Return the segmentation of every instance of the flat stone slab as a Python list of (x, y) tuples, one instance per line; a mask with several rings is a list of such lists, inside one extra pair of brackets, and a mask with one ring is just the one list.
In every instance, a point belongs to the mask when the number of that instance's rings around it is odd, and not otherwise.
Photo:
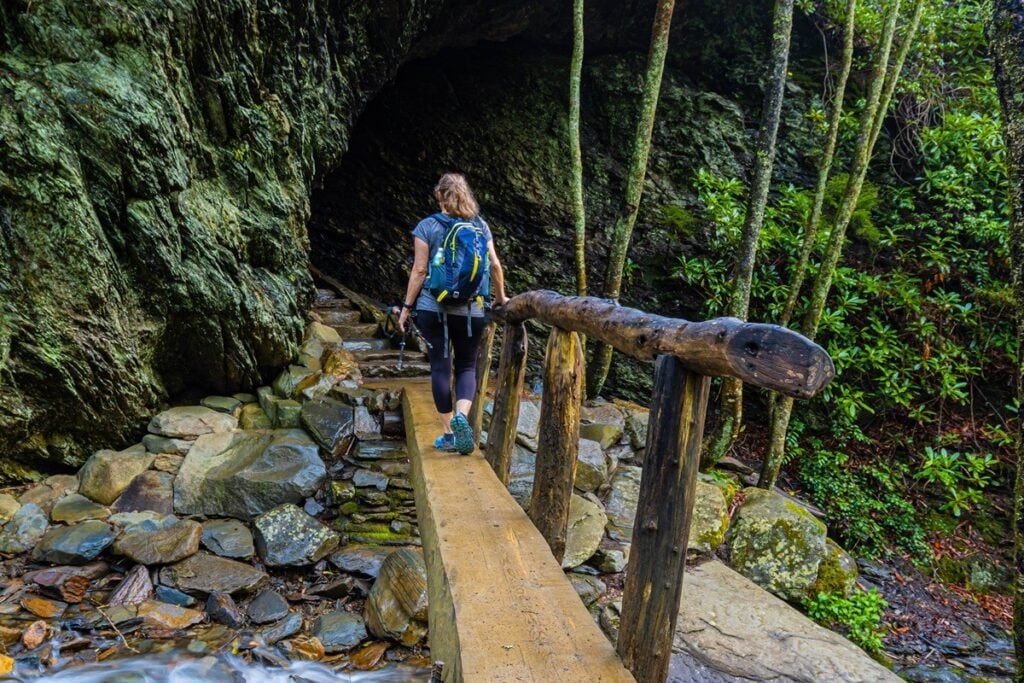
[(721, 681), (770, 681), (774, 683), (818, 683), (825, 681), (840, 683), (898, 683), (901, 679), (841, 636), (818, 625), (784, 602), (718, 561), (712, 561), (687, 569), (673, 647), (673, 656), (668, 679), (669, 683), (717, 683)]
[[(432, 445), (439, 429), (428, 382), (405, 381), (403, 404), (416, 501), (428, 574), (430, 641), (432, 657), (445, 661), (447, 680), (488, 681), (599, 681), (606, 683), (634, 681), (578, 596), (536, 528), (477, 451), (470, 456), (437, 452)], [(473, 491), (473, 495), (450, 495), (454, 490)]]

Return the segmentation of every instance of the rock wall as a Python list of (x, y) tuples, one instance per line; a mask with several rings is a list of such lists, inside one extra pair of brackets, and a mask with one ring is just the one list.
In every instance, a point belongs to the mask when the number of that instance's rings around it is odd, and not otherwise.
[(0, 5), (0, 457), (0, 478), (11, 479), (77, 464), (97, 445), (125, 443), (156, 405), (185, 389), (225, 390), (252, 386), (294, 354), (311, 297), (306, 230), (311, 182), (317, 172), (335, 167), (347, 147), (352, 124), (364, 105), (409, 56), (426, 54), (469, 32), (474, 40), (499, 39), (551, 16), (542, 3), (387, 0), (379, 2), (330, 2), (323, 0), (145, 0), (132, 3), (106, 0), (9, 0)]

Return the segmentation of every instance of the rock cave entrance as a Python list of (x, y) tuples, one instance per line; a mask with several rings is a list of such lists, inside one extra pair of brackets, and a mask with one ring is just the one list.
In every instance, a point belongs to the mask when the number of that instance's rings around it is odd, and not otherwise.
[(419, 219), (437, 210), (431, 190), (438, 177), (447, 170), (466, 173), (496, 234), (514, 233), (514, 239), (505, 240), (505, 260), (516, 266), (524, 247), (542, 236), (537, 227), (562, 225), (568, 217), (563, 207), (545, 211), (545, 205), (562, 203), (567, 181), (551, 174), (552, 160), (559, 152), (564, 115), (560, 80), (545, 77), (565, 68), (564, 56), (522, 41), (507, 43), (483, 43), (470, 48), (449, 49), (436, 56), (404, 64), (391, 82), (368, 104), (352, 131), (348, 148), (338, 167), (320, 178), (312, 196), (312, 213), (309, 225), (312, 264), (343, 282), (382, 301), (395, 303), (402, 294), (411, 260), (409, 232)]

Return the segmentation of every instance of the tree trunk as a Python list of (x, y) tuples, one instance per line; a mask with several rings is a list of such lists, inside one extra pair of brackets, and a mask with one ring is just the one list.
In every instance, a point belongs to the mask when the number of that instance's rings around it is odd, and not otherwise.
[[(756, 260), (758, 244), (768, 198), (775, 156), (777, 135), (784, 96), (792, 27), (794, 0), (776, 0), (773, 20), (769, 75), (765, 91), (762, 120), (740, 244), (733, 270), (733, 288), (730, 298), (727, 315), (745, 320), (748, 314), (754, 268)], [(702, 458), (704, 466), (714, 464), (730, 449), (738, 436), (742, 420), (742, 382), (731, 379), (724, 380), (716, 428), (706, 442)]]
[(583, 20), (584, 0), (574, 0), (573, 8), (574, 28), (574, 38), (570, 70), (568, 137), (570, 150), (571, 166), (571, 187), (574, 215), (575, 239), (575, 260), (577, 287), (577, 295), (587, 296), (587, 281), (585, 257), (586, 229), (585, 209), (583, 191), (583, 175), (580, 136), (580, 115), (581, 105), (580, 98), (584, 43), (584, 24)]
[(855, 30), (855, 21), (857, 0), (848, 0), (844, 25), (844, 42), (839, 73), (832, 104), (827, 123), (827, 139), (819, 167), (811, 213), (802, 239), (801, 248), (790, 280), (790, 291), (779, 322), (780, 326), (788, 326), (792, 318), (806, 274), (810, 257), (815, 245), (820, 224), (827, 185), (835, 155), (846, 87), (852, 64)]
[[(861, 118), (859, 131), (849, 178), (822, 261), (821, 266), (812, 286), (809, 308), (802, 321), (801, 332), (811, 340), (815, 337), (845, 241), (845, 234), (856, 207), (866, 174), (873, 149), (897, 81), (917, 29), (925, 0), (915, 0), (915, 10), (891, 74), (889, 70), (890, 59), (901, 1), (894, 0), (886, 17), (881, 41), (868, 92), (867, 104)], [(792, 410), (792, 399), (784, 398), (775, 403), (772, 413), (769, 438), (769, 450), (764, 459), (758, 485), (764, 488), (772, 488), (777, 480), (783, 459), (785, 439)]]
[[(668, 42), (675, 0), (658, 0), (656, 7), (642, 96), (641, 108), (635, 135), (624, 203), (612, 230), (604, 283), (604, 296), (617, 301), (620, 296), (626, 257), (642, 194)], [(600, 344), (595, 348), (590, 365), (587, 369), (588, 394), (595, 398), (602, 390), (611, 364), (612, 348), (605, 344)]]
[(553, 327), (549, 338), (544, 367), (544, 380), (534, 483), (529, 510), (529, 516), (548, 544), (557, 561), (562, 562), (565, 549), (570, 502), (573, 490), (578, 452), (582, 396), (583, 357), (578, 334)]
[[(992, 24), (990, 28), (991, 52), (994, 58), (996, 79), (1003, 111), (1004, 130), (1008, 151), (1008, 164), (1011, 207), (1010, 244), (1017, 312), (1018, 348), (1018, 367), (1019, 424), (1024, 425), (1024, 306), (1024, 99), (1020, 96), (1024, 91), (1024, 6), (1017, 0), (994, 0)], [(1024, 683), (1024, 437), (1018, 432), (1017, 464), (1013, 522), (1016, 572), (1014, 586), (1014, 640), (1018, 665), (1014, 681)]]

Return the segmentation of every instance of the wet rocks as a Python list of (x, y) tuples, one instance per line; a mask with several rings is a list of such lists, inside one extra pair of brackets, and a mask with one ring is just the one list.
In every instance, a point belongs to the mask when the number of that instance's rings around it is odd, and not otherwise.
[(356, 614), (338, 611), (326, 613), (317, 618), (312, 627), (312, 632), (322, 643), (326, 652), (331, 653), (345, 652), (355, 647), (367, 637), (367, 630), (362, 618)]
[(787, 600), (798, 601), (805, 595), (816, 579), (826, 550), (826, 527), (804, 508), (776, 493), (756, 488), (744, 489), (744, 503), (735, 514), (728, 540), (733, 568), (765, 589)]
[(99, 520), (105, 519), (111, 515), (110, 509), (91, 500), (79, 494), (71, 494), (56, 502), (51, 512), (51, 518), (53, 522), (73, 523), (92, 519)]
[(155, 530), (139, 529), (125, 533), (116, 542), (113, 549), (115, 553), (126, 556), (134, 561), (144, 565), (167, 564), (179, 561), (194, 554), (198, 551), (202, 529), (200, 524), (191, 520), (183, 520), (160, 529)]
[(164, 411), (153, 417), (148, 426), (149, 432), (160, 436), (183, 439), (193, 439), (199, 436), (212, 433), (226, 432), (237, 428), (237, 419), (232, 416), (211, 409), (203, 406), (179, 406)]
[(49, 526), (47, 516), (39, 506), (34, 503), (30, 503), (22, 506), (0, 532), (0, 553), (14, 554), (25, 552), (33, 548), (46, 532)]
[(329, 557), (331, 563), (344, 572), (359, 575), (366, 578), (375, 579), (379, 575), (381, 567), (384, 561), (395, 549), (369, 545), (348, 545)]
[(247, 606), (246, 611), (250, 619), (257, 624), (264, 624), (278, 621), (289, 614), (289, 606), (287, 602), (279, 593), (268, 589), (260, 592)]
[(162, 514), (170, 514), (174, 513), (172, 484), (175, 476), (166, 472), (148, 470), (135, 477), (114, 504), (114, 509), (119, 512), (153, 511)]
[(421, 551), (404, 548), (391, 553), (381, 566), (380, 573), (370, 592), (365, 605), (364, 613), (369, 630), (377, 637), (392, 639), (408, 646), (413, 646), (425, 637), (427, 616), (427, 581), (425, 565)]
[(293, 612), (279, 622), (260, 631), (259, 634), (267, 645), (272, 645), (286, 638), (293, 636), (301, 630), (303, 622), (301, 614)]
[(353, 485), (357, 487), (373, 487), (380, 491), (386, 490), (388, 486), (389, 478), (380, 472), (364, 469), (359, 469), (354, 474), (352, 480)]
[(98, 520), (89, 520), (69, 526), (52, 527), (42, 536), (33, 551), (33, 558), (39, 561), (55, 564), (82, 565), (94, 559), (113, 543), (116, 535), (110, 525)]
[(223, 592), (231, 594), (251, 591), (260, 585), (267, 577), (266, 573), (247, 564), (201, 552), (199, 552), (184, 560), (164, 568), (160, 572), (160, 583), (185, 592), (206, 595), (213, 592)]
[(311, 370), (305, 367), (296, 365), (291, 365), (280, 373), (273, 383), (272, 386), (274, 393), (283, 398), (290, 399), (298, 395), (298, 387), (301, 382), (314, 374)]
[(206, 605), (206, 610), (212, 620), (233, 628), (240, 628), (245, 622), (244, 616), (229, 593), (215, 592), (209, 595)]
[(354, 410), (354, 431), (357, 438), (364, 441), (381, 439), (380, 425), (365, 406), (357, 406)]
[(562, 563), (562, 568), (574, 568), (586, 562), (596, 551), (603, 537), (608, 518), (604, 512), (597, 504), (578, 495), (573, 494), (570, 500), (569, 513), (566, 535), (566, 543)]
[(201, 539), (202, 544), (214, 553), (223, 557), (244, 559), (252, 556), (255, 551), (252, 534), (242, 522), (232, 519), (218, 520), (210, 520), (204, 523)]
[(137, 614), (142, 619), (145, 626), (164, 630), (175, 630), (182, 629), (195, 624), (203, 619), (203, 612), (152, 600), (147, 600), (138, 605)]
[(315, 492), (326, 475), (325, 466), (318, 453), (317, 445), (301, 430), (281, 430), (272, 432), (253, 431), (213, 434), (200, 437), (185, 459), (174, 483), (174, 502), (176, 511), (183, 514), (219, 515), (248, 519), (284, 503), (298, 503)]
[(277, 507), (258, 517), (254, 522), (256, 551), (268, 566), (300, 566), (314, 563), (327, 555), (337, 547), (340, 540), (337, 534), (293, 504), (288, 503)]
[(627, 560), (625, 553), (621, 550), (613, 549), (599, 549), (590, 559), (589, 564), (595, 568), (602, 574), (608, 574), (621, 572), (626, 568)]
[(102, 450), (95, 453), (86, 461), (79, 473), (80, 482), (78, 492), (96, 502), (106, 505), (112, 504), (124, 491), (134, 478), (149, 468), (153, 461), (154, 456), (148, 453), (143, 445), (139, 444), (123, 451)]
[(124, 605), (137, 605), (153, 597), (154, 590), (148, 570), (144, 565), (136, 565), (124, 578), (107, 600), (107, 604), (111, 606)]
[(320, 398), (315, 400), (306, 402), (301, 409), (300, 422), (319, 445), (332, 455), (339, 455), (341, 451), (347, 444), (348, 438), (354, 435), (355, 426), (353, 409), (341, 402), (330, 398)]

